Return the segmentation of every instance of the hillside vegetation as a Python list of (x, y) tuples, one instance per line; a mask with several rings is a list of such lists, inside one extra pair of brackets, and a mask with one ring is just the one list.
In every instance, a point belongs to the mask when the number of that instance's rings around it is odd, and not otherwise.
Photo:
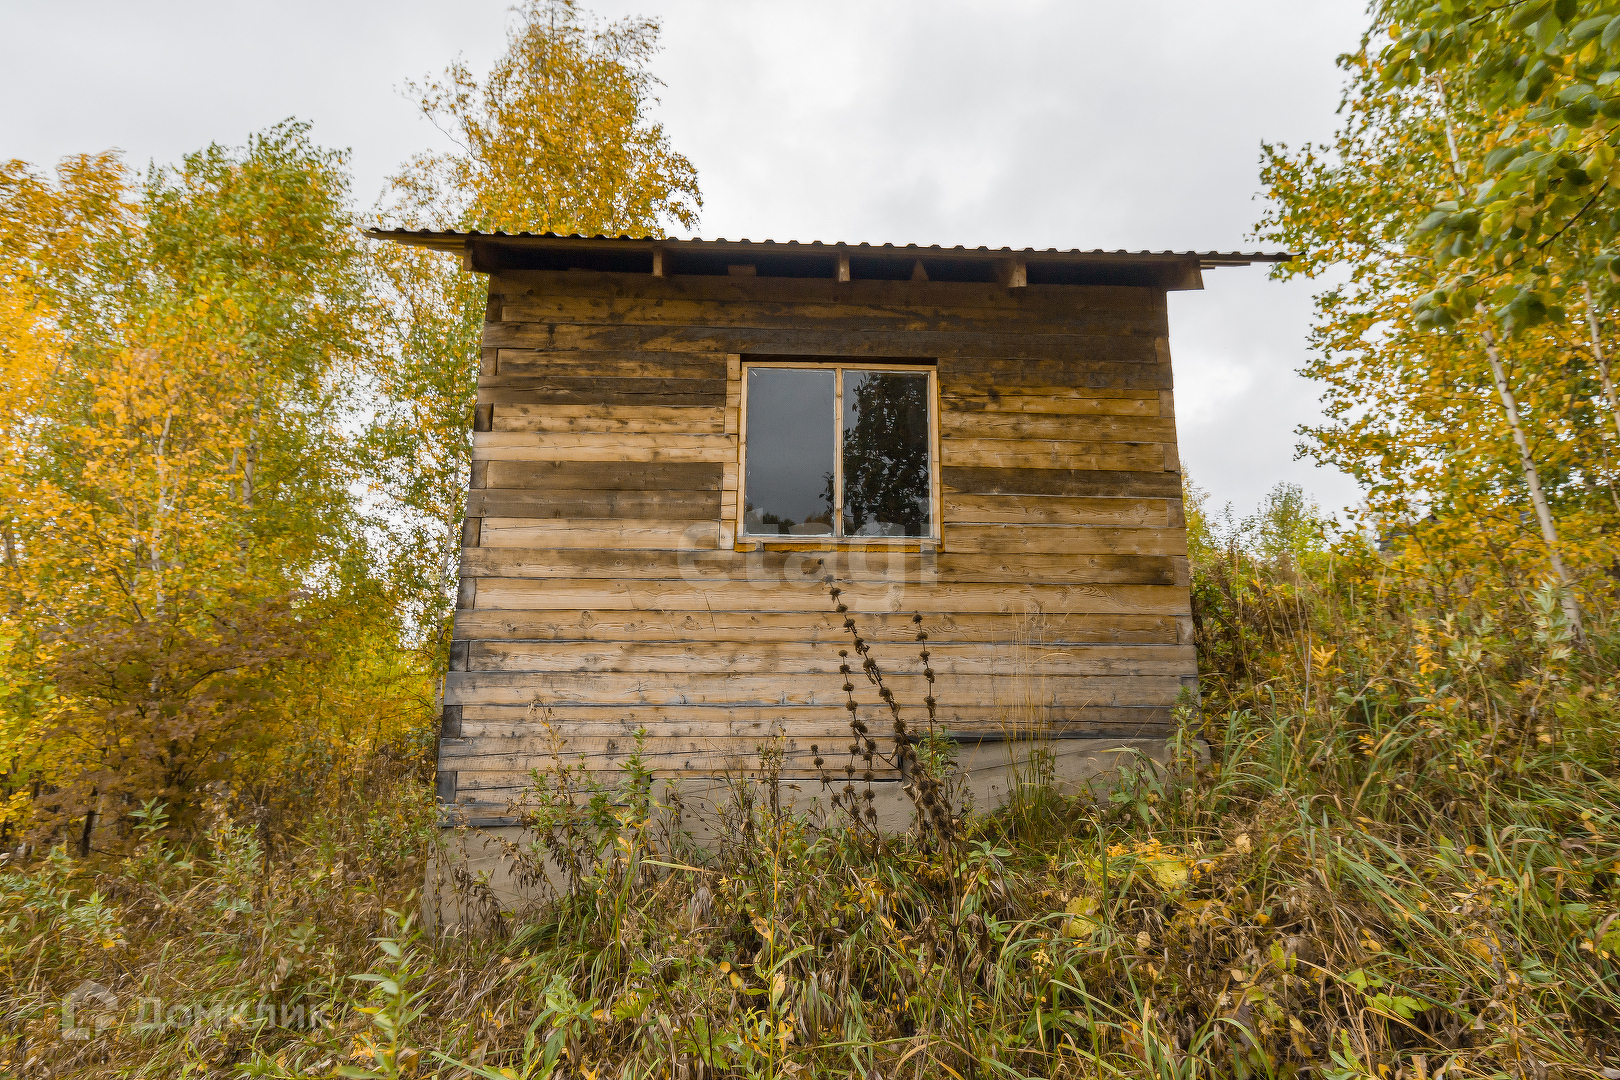
[[(520, 910), (495, 911), (475, 880), (460, 898), (487, 916), (479, 933), (424, 932), (420, 894), (443, 834), (432, 799), (435, 683), (446, 661), (484, 287), (441, 256), (361, 241), (362, 222), (659, 235), (701, 206), (693, 168), (648, 116), (656, 22), (595, 23), (569, 0), (531, 0), (516, 12), (506, 52), (482, 80), (458, 63), (412, 91), (422, 110), (460, 138), (461, 153), (409, 161), (369, 215), (354, 210), (345, 162), (294, 121), (138, 176), (111, 153), (70, 158), (52, 176), (18, 161), (0, 167), (0, 1072), (30, 1076), (877, 1077), (1097, 1076), (1547, 1080), (1620, 1079), (1620, 548), (1620, 400), (1610, 370), (1620, 285), (1620, 1), (1381, 2), (1350, 56), (1341, 128), (1329, 145), (1263, 148), (1261, 241), (1301, 253), (1280, 274), (1325, 276), (1305, 372), (1322, 385), (1328, 420), (1302, 434), (1301, 452), (1351, 473), (1367, 499), (1333, 523), (1286, 487), (1243, 521), (1187, 498), (1202, 697), (1184, 702), (1170, 767), (1133, 762), (1093, 798), (1062, 794), (1034, 770), (1010, 807), (970, 814), (950, 795), (951, 765), (939, 744), (916, 747), (927, 826), (901, 838), (786, 815), (743, 776), (716, 843), (702, 850), (661, 829), (663, 789), (635, 766), (606, 788), (562, 766), (537, 778), (519, 870), (539, 879), (547, 859), (572, 886)], [(764, 743), (756, 776), (769, 778), (777, 751)]]
[[(57, 851), (40, 865), (3, 875), (9, 1067), (86, 1075), (525, 1076), (1277, 1076), (1313, 1069), (1331, 1077), (1592, 1075), (1620, 1059), (1620, 734), (1610, 616), (1590, 612), (1586, 647), (1577, 649), (1553, 592), (1534, 594), (1522, 619), (1468, 606), (1437, 609), (1406, 564), (1352, 539), (1325, 545), (1296, 493), (1282, 488), (1256, 521), (1195, 531), (1206, 694), (1202, 715), (1185, 710), (1184, 753), (1173, 770), (1131, 769), (1103, 799), (1066, 799), (1034, 783), (1005, 811), (961, 819), (948, 843), (818, 829), (741, 795), (715, 851), (673, 845), (652, 825), (658, 790), (635, 777), (575, 811), (556, 801), (534, 821), (551, 840), (525, 856), (572, 855), (577, 888), (476, 935), (424, 936), (413, 921), (434, 832), (423, 762), (377, 756), (327, 780), (306, 817), (260, 841), (260, 830), (216, 806), (203, 836), (188, 840), (149, 808), (127, 857), (76, 862)], [(61, 1039), (61, 999), (88, 978), (119, 995), (119, 1022), (83, 1041)], [(85, 1025), (108, 1012), (85, 1000), (75, 1013)]]

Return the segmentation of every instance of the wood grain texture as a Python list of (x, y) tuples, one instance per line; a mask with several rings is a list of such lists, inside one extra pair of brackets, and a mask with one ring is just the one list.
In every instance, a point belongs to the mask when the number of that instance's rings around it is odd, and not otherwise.
[(1162, 289), (1125, 286), (1076, 287), (1035, 285), (1014, 292), (990, 283), (935, 282), (921, 283), (887, 280), (856, 280), (842, 284), (831, 279), (755, 277), (747, 280), (733, 277), (673, 275), (661, 281), (610, 273), (517, 270), (498, 272), (489, 278), (490, 295), (505, 304), (527, 297), (630, 298), (652, 302), (668, 300), (810, 304), (866, 304), (898, 309), (924, 309), (933, 304), (955, 311), (984, 311), (993, 314), (999, 325), (1023, 312), (1039, 323), (1061, 324), (1062, 319), (1094, 311), (1131, 312), (1146, 326), (1165, 327), (1167, 306)]
[[(503, 271), (492, 278), (478, 392), (479, 416), (465, 546), (445, 702), (461, 719), (440, 750), (461, 796), (494, 812), (554, 750), (612, 775), (645, 729), (649, 765), (664, 777), (755, 770), (762, 741), (783, 740), (786, 775), (814, 784), (811, 743), (838, 769), (837, 748), (849, 739), (837, 653), (850, 638), (825, 589), (831, 574), (903, 702), (924, 696), (916, 631), (927, 632), (942, 722), (960, 738), (1125, 736), (1168, 731), (1173, 706), (1195, 674), (1179, 479), (1164, 293), (1151, 289), (833, 280), (826, 280)], [(734, 551), (743, 362), (784, 357), (936, 363), (943, 546), (920, 549)], [(876, 732), (887, 729), (886, 714), (861, 680), (859, 713)]]
[(479, 404), (514, 405), (643, 405), (663, 407), (724, 406), (724, 379), (605, 378), (589, 376), (563, 377), (519, 377), (509, 378), (481, 376), (476, 399)]
[(659, 490), (720, 491), (725, 478), (723, 465), (700, 463), (586, 463), (563, 461), (497, 461), (487, 461), (484, 475), (485, 487), (492, 488), (548, 490)]
[[(714, 548), (718, 546), (718, 523), (714, 520), (685, 522), (663, 518), (645, 519), (606, 518), (500, 518), (485, 516), (481, 528), (481, 548), (546, 546), (556, 548), (645, 548), (675, 550)], [(491, 593), (485, 606), (498, 605), (497, 593)]]
[[(850, 736), (848, 713), (842, 706), (709, 707), (701, 706), (463, 705), (463, 737), (521, 738), (543, 744), (551, 733), (592, 735), (618, 733), (632, 736), (644, 724), (651, 734), (724, 735), (766, 737), (779, 733), (796, 737), (834, 737), (847, 746)], [(943, 702), (938, 709), (938, 723), (948, 730), (986, 733), (1060, 731), (1082, 725), (1133, 725), (1171, 720), (1167, 706), (1095, 706), (1027, 707), (1015, 704), (971, 708)], [(859, 703), (857, 715), (874, 730), (889, 717), (888, 709), (876, 701)], [(907, 708), (902, 712), (909, 723), (918, 710)]]
[(721, 497), (717, 491), (684, 491), (663, 489), (620, 491), (505, 489), (488, 488), (470, 492), (466, 512), (468, 516), (504, 518), (633, 518), (690, 521), (716, 517), (719, 512)]
[(1170, 524), (1170, 499), (1103, 498), (953, 493), (944, 496), (944, 519), (946, 523), (984, 523), (1046, 525), (1107, 525), (1149, 527), (1164, 527)]
[(1040, 469), (946, 466), (941, 469), (945, 494), (1055, 495), (1059, 496), (1181, 498), (1181, 479), (1178, 474), (1159, 471), (1099, 471), (1075, 469)]
[(737, 459), (736, 439), (732, 436), (678, 433), (653, 434), (518, 432), (474, 432), (473, 455), (475, 460), (585, 461), (620, 462), (704, 462), (723, 463)]
[[(839, 682), (839, 664), (847, 663), (831, 645), (799, 643), (570, 643), (513, 640), (483, 641), (470, 641), (465, 671), (641, 673), (825, 675)], [(1192, 670), (1196, 661), (1191, 647), (1178, 645), (1048, 646), (1020, 650), (993, 643), (930, 643), (930, 665), (940, 674), (1029, 675), (1179, 675)], [(885, 674), (921, 673), (923, 665), (918, 652), (894, 650), (881, 661)], [(862, 693), (870, 689), (862, 677)]]
[(708, 379), (725, 378), (725, 354), (682, 353), (664, 353), (640, 351), (574, 352), (562, 353), (523, 349), (497, 349), (497, 374), (504, 376), (541, 377), (590, 377), (684, 379)]
[(946, 546), (954, 552), (990, 554), (1009, 556), (1024, 554), (1113, 554), (1159, 556), (1185, 556), (1186, 552), (1185, 530), (1170, 528), (1118, 528), (1102, 526), (960, 524), (946, 527), (945, 539)]
[[(960, 582), (1023, 582), (1031, 584), (1077, 584), (1100, 583), (1185, 584), (1185, 558), (1126, 555), (1028, 555), (944, 553), (914, 553), (877, 549), (849, 552), (740, 552), (723, 547), (717, 550), (662, 551), (566, 549), (478, 548), (462, 552), (462, 576), (525, 578), (588, 578), (593, 577), (771, 582), (816, 591), (824, 589), (822, 578), (830, 573), (843, 582), (899, 582), (920, 585)], [(667, 494), (713, 497), (708, 493), (653, 493), (655, 499)], [(594, 498), (642, 493), (585, 493)]]
[(941, 415), (942, 438), (951, 439), (1004, 440), (1054, 440), (1074, 442), (1109, 442), (1174, 443), (1176, 438), (1174, 420), (1156, 416), (1047, 414), (1027, 412), (976, 412), (949, 410)]
[(571, 433), (643, 433), (726, 434), (724, 409), (720, 407), (665, 408), (656, 406), (577, 406), (494, 405), (491, 431), (521, 431)]
[(1089, 471), (1144, 472), (1163, 467), (1166, 457), (1166, 443), (1136, 444), (1116, 442), (1092, 443), (1055, 441), (946, 438), (941, 439), (941, 467)]
[[(847, 647), (849, 636), (842, 618), (825, 609), (788, 612), (714, 610), (618, 610), (600, 607), (555, 609), (538, 607), (456, 611), (455, 637), (470, 639), (544, 639), (562, 641), (790, 641), (843, 643), (834, 647)], [(1006, 645), (1088, 643), (1170, 644), (1184, 643), (1178, 616), (1107, 613), (1009, 615), (965, 612), (924, 612), (920, 628), (939, 642), (992, 642)], [(872, 642), (898, 647), (913, 648), (919, 624), (912, 623), (913, 612), (860, 613), (856, 620), (860, 633)]]
[[(531, 579), (480, 578), (477, 596), (478, 608), (568, 607), (604, 611), (671, 611), (746, 610), (818, 613), (828, 606), (825, 592), (772, 582), (722, 581), (711, 582), (608, 580), (588, 578), (535, 580)], [(1159, 614), (1170, 615), (1191, 613), (1187, 590), (1175, 586), (1105, 585), (939, 584), (925, 587), (858, 582), (849, 584), (840, 599), (856, 613), (997, 613), (1011, 616), (1078, 613)], [(488, 537), (504, 527), (502, 519), (484, 519), (485, 546), (499, 546)], [(553, 535), (562, 539), (567, 526), (557, 525)]]
[[(607, 675), (597, 673), (505, 672), (451, 672), (446, 675), (444, 702), (448, 705), (496, 704), (711, 705), (764, 706), (794, 704), (840, 706), (847, 698), (837, 678), (674, 673)], [(1178, 676), (1046, 676), (1036, 686), (1020, 676), (968, 675), (940, 675), (934, 684), (936, 696), (964, 706), (994, 706), (1023, 702), (1032, 704), (1145, 705), (1174, 705), (1183, 685)], [(896, 695), (920, 702), (928, 684), (919, 676), (901, 673), (885, 679)]]
[(1118, 416), (1157, 417), (1162, 415), (1161, 392), (1066, 386), (1044, 388), (1044, 392), (1035, 392), (1029, 388), (1004, 388), (994, 383), (955, 382), (941, 388), (941, 402), (944, 415), (948, 417), (958, 414), (1036, 414), (1044, 416)]
[(1021, 333), (1051, 336), (1156, 336), (1156, 320), (1145, 318), (1141, 308), (1083, 307), (1066, 312), (1042, 305), (1004, 304), (997, 308), (976, 308), (941, 302), (875, 303), (853, 298), (823, 301), (800, 298), (789, 300), (703, 298), (583, 297), (556, 294), (507, 299), (498, 312), (502, 323), (767, 329), (799, 330), (810, 324), (819, 330), (850, 329), (896, 333), (944, 333), (966, 335)]
[(825, 329), (682, 326), (575, 325), (528, 322), (504, 322), (486, 325), (482, 339), (485, 347), (556, 352), (578, 351), (731, 352), (758, 355), (810, 356), (882, 359), (896, 357), (938, 358), (995, 356), (1000, 360), (1062, 361), (1048, 369), (1058, 385), (1156, 389), (1170, 389), (1168, 367), (1159, 363), (1154, 339), (1146, 336), (1064, 335), (1021, 333), (956, 333), (937, 331), (897, 331), (832, 328)]

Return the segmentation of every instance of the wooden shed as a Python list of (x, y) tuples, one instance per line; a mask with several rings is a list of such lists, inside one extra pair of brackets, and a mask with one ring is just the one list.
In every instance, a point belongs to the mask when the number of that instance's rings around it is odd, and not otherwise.
[[(1200, 288), (1203, 270), (1287, 258), (1283, 255), (1025, 250), (392, 231), (371, 236), (454, 253), (489, 280), (452, 658), (445, 682), (438, 794), (472, 824), (499, 827), (553, 747), (604, 772), (618, 769), (643, 729), (657, 776), (700, 782), (755, 770), (760, 744), (780, 738), (783, 778), (815, 794), (814, 746), (841, 780), (851, 734), (839, 654), (850, 639), (823, 580), (830, 575), (914, 723), (928, 692), (915, 631), (927, 631), (940, 729), (971, 758), (1035, 736), (1077, 761), (1130, 740), (1163, 740), (1179, 697), (1197, 689), (1165, 293)], [(890, 722), (875, 692), (857, 673), (858, 714), (881, 734)]]

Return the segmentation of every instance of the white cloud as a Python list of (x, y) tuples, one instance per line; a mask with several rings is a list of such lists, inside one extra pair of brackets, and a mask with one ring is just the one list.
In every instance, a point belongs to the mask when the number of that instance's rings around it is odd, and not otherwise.
[[(1277, 0), (969, 3), (934, 0), (792, 4), (762, 0), (614, 0), (594, 5), (603, 15), (654, 14), (664, 21), (662, 118), (676, 145), (697, 163), (706, 201), (701, 233), (708, 236), (1053, 247), (1250, 249), (1260, 140), (1322, 139), (1332, 131), (1341, 81), (1333, 57), (1355, 46), (1364, 20), (1361, 0)], [(396, 91), (405, 81), (440, 69), (459, 52), (477, 69), (501, 50), (508, 0), (322, 0), (117, 3), (0, 1), (0, 21), (11, 44), (0, 90), (13, 105), (0, 118), (0, 154), (46, 164), (67, 153), (120, 146), (135, 164), (169, 161), (211, 140), (230, 143), (292, 114), (314, 121), (317, 139), (353, 149), (357, 200), (367, 205), (400, 160), (443, 139)], [(1303, 363), (1310, 287), (1267, 281), (1261, 268), (1213, 270), (1204, 292), (1174, 295), (1171, 313), (1184, 456), (1200, 484), (1245, 510), (1280, 479), (1301, 483), (1331, 509), (1355, 498), (1347, 480), (1293, 459), (1296, 426), (1317, 419), (1316, 391), (1292, 372)]]

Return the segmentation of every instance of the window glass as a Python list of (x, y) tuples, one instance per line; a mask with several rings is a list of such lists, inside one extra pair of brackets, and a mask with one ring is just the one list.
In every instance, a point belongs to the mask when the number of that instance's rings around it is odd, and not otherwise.
[(849, 536), (923, 536), (932, 534), (929, 460), (928, 375), (921, 374), (845, 369), (843, 384), (842, 435), (843, 493), (843, 534)]
[(832, 369), (748, 368), (744, 532), (750, 534), (826, 535), (833, 532), (834, 478), (836, 428), (834, 423), (835, 373)]

